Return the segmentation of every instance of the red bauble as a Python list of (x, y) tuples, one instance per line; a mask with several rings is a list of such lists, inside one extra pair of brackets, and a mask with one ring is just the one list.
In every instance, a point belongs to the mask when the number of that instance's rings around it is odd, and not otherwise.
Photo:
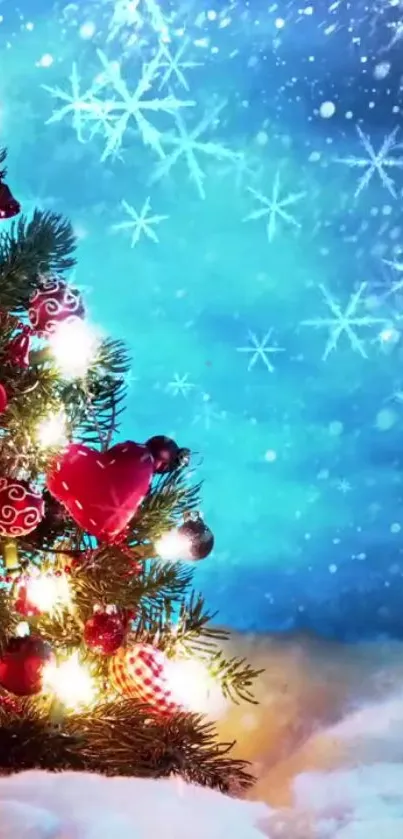
[(163, 435), (157, 435), (147, 440), (146, 445), (152, 455), (154, 460), (154, 471), (157, 473), (169, 473), (189, 462), (190, 452), (188, 449), (180, 448), (175, 441), (170, 438)]
[(81, 296), (79, 291), (67, 285), (64, 281), (57, 277), (43, 278), (30, 299), (28, 312), (33, 331), (39, 336), (49, 336), (53, 334), (59, 324), (73, 322), (84, 317), (85, 311)]
[(148, 705), (156, 712), (160, 714), (166, 714), (173, 713), (178, 710), (178, 704), (174, 699), (168, 684), (166, 672), (168, 660), (164, 653), (150, 645), (137, 643), (129, 648), (121, 648), (111, 659), (109, 671), (111, 686), (118, 693), (126, 697), (133, 697)]
[(60, 457), (56, 458), (47, 478), (47, 487), (54, 497), (63, 504), (77, 524), (87, 532), (101, 540), (110, 543), (114, 542), (124, 530), (135, 514), (149, 489), (154, 471), (153, 459), (146, 447), (129, 441), (125, 443), (121, 443), (102, 453), (80, 444), (71, 444)]
[(14, 602), (14, 610), (20, 615), (27, 618), (39, 616), (41, 614), (40, 609), (29, 600), (28, 590), (25, 582), (21, 582), (16, 587), (16, 598)]
[(21, 208), (20, 204), (13, 196), (9, 187), (4, 182), (0, 182), (0, 219), (3, 220), (11, 219), (20, 213)]
[(119, 613), (97, 612), (86, 622), (84, 629), (84, 642), (92, 651), (101, 655), (111, 655), (117, 651), (122, 644), (126, 636), (127, 622)]
[(44, 666), (55, 659), (50, 646), (38, 636), (12, 638), (0, 660), (0, 685), (9, 692), (17, 696), (28, 696), (37, 694), (41, 691)]
[(0, 414), (4, 413), (7, 407), (8, 403), (8, 397), (7, 392), (5, 388), (1, 383), (0, 386)]
[(26, 370), (29, 366), (29, 360), (31, 337), (31, 328), (25, 324), (22, 328), (9, 343), (7, 347), (7, 360), (12, 365)]
[(38, 526), (44, 515), (44, 502), (41, 494), (29, 486), (28, 482), (2, 477), (0, 481), (0, 536), (7, 537), (20, 537), (29, 534)]
[(186, 520), (178, 529), (178, 533), (182, 537), (186, 537), (187, 549), (187, 558), (194, 560), (201, 560), (207, 557), (213, 549), (214, 545), (214, 536), (212, 532), (208, 527), (200, 516), (196, 518)]

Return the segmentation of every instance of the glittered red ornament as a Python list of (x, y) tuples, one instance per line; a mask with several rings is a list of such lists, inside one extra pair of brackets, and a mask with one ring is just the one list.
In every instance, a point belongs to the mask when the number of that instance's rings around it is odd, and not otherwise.
[(0, 414), (3, 414), (7, 407), (8, 403), (8, 397), (7, 392), (5, 388), (1, 383), (0, 386)]
[(80, 444), (72, 444), (67, 447), (63, 454), (55, 459), (47, 477), (47, 487), (54, 497), (63, 504), (77, 524), (85, 531), (103, 541), (111, 543), (117, 539), (134, 516), (150, 487), (154, 469), (153, 459), (146, 447), (129, 441), (115, 445), (107, 451), (102, 453)]
[(11, 219), (20, 213), (21, 207), (20, 203), (13, 196), (10, 189), (6, 183), (0, 181), (0, 219), (3, 220)]
[(177, 530), (178, 534), (186, 539), (186, 548), (187, 558), (194, 560), (201, 560), (207, 557), (213, 549), (214, 545), (214, 535), (199, 515), (195, 518), (188, 518)]
[(117, 651), (122, 644), (125, 638), (127, 627), (127, 622), (119, 613), (97, 612), (85, 623), (83, 638), (85, 643), (90, 650), (101, 655), (111, 655)]
[(22, 582), (17, 584), (16, 588), (14, 606), (15, 611), (20, 615), (27, 618), (40, 616), (41, 612), (40, 609), (30, 601), (27, 586), (25, 582)]
[(9, 364), (26, 370), (29, 366), (29, 360), (31, 337), (31, 328), (25, 324), (21, 329), (8, 344), (7, 349), (7, 359)]
[(31, 635), (11, 639), (0, 659), (0, 686), (16, 696), (27, 696), (34, 695), (40, 692), (42, 688), (43, 671), (46, 664), (55, 660), (50, 645), (38, 636)]
[(29, 534), (37, 527), (44, 515), (44, 502), (41, 494), (35, 490), (25, 481), (2, 477), (0, 481), (0, 536), (7, 537), (20, 537)]
[(189, 449), (180, 448), (175, 441), (170, 438), (163, 435), (157, 435), (147, 440), (146, 445), (152, 455), (154, 460), (154, 471), (157, 473), (169, 473), (189, 463), (190, 453)]
[(83, 318), (85, 314), (83, 302), (79, 291), (67, 285), (64, 281), (57, 277), (47, 277), (42, 280), (30, 298), (28, 312), (33, 331), (38, 335), (48, 337), (54, 333), (58, 325), (62, 323), (70, 323)]
[(167, 678), (167, 670), (168, 660), (164, 653), (150, 645), (137, 643), (129, 648), (121, 648), (113, 657), (110, 662), (109, 672), (111, 685), (114, 690), (121, 695), (135, 698), (142, 702), (147, 704), (156, 712), (160, 714), (170, 714), (178, 710), (178, 704), (175, 700), (170, 689)]

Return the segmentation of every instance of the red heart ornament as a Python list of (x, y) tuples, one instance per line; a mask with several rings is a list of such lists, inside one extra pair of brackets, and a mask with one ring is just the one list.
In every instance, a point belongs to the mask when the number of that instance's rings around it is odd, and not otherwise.
[(103, 541), (111, 543), (116, 540), (133, 517), (149, 489), (154, 472), (154, 460), (145, 446), (128, 441), (114, 446), (106, 452), (102, 453), (80, 444), (70, 444), (61, 456), (56, 459), (47, 477), (47, 486), (52, 495), (63, 504), (77, 524), (90, 534)]

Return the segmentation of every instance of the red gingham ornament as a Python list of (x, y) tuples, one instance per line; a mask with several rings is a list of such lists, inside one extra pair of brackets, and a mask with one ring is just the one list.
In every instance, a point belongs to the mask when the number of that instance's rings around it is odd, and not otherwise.
[(122, 648), (111, 658), (109, 671), (111, 686), (116, 692), (126, 697), (132, 697), (148, 705), (157, 713), (162, 715), (176, 713), (179, 709), (178, 703), (174, 699), (168, 684), (166, 671), (168, 659), (162, 651), (155, 648), (151, 645), (137, 643), (128, 648)]
[(44, 502), (41, 494), (31, 487), (25, 481), (4, 477), (0, 477), (0, 537), (20, 537), (29, 534), (39, 525), (44, 515)]
[(57, 277), (44, 277), (30, 298), (28, 313), (33, 331), (39, 336), (49, 336), (53, 334), (59, 324), (83, 319), (85, 315), (84, 305), (79, 291), (67, 285), (64, 281)]

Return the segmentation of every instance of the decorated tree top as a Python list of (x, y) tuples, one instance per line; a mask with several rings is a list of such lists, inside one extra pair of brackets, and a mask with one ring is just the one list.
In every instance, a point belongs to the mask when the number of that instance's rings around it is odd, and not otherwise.
[[(123, 342), (101, 338), (88, 321), (80, 292), (70, 286), (65, 274), (75, 265), (75, 239), (70, 224), (57, 214), (35, 212), (30, 220), (22, 216), (0, 231), (0, 540), (3, 561), (0, 583), (0, 772), (12, 772), (22, 768), (83, 769), (106, 773), (157, 777), (179, 772), (186, 779), (227, 790), (249, 785), (251, 778), (245, 764), (230, 757), (228, 744), (217, 743), (213, 722), (217, 704), (231, 699), (252, 701), (251, 687), (255, 674), (244, 661), (227, 660), (220, 647), (227, 634), (214, 626), (202, 598), (192, 590), (192, 564), (211, 555), (215, 538), (198, 511), (200, 487), (189, 484), (190, 452), (162, 434), (143, 441), (116, 442), (130, 361)], [(19, 215), (20, 207), (5, 182), (6, 170), (0, 171), (0, 218), (6, 221)]]

